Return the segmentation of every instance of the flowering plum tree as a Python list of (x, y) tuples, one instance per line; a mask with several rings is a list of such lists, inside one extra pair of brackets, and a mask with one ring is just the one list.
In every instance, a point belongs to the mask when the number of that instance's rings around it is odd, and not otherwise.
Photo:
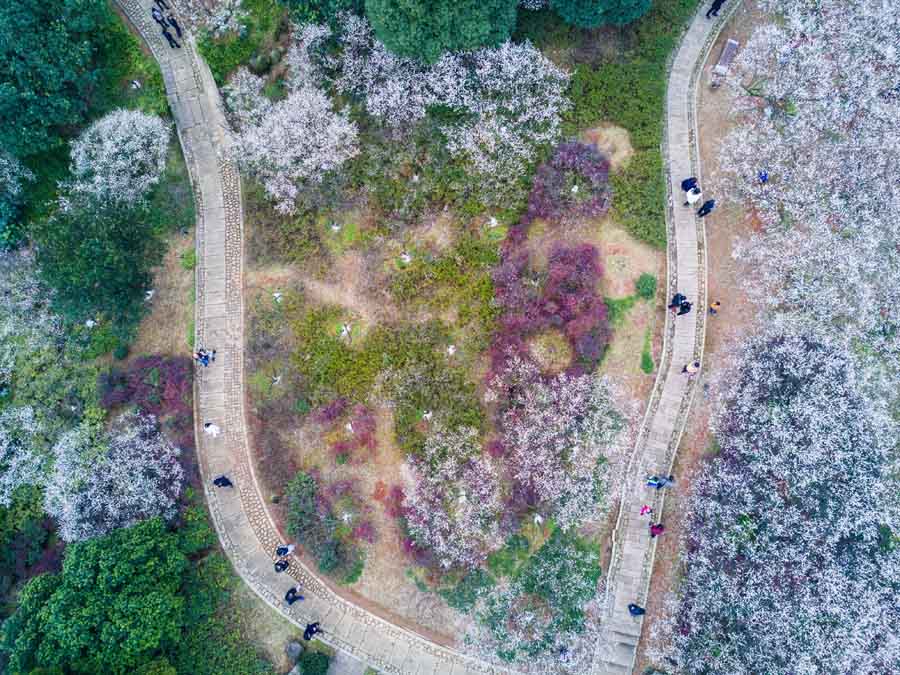
[(7, 153), (0, 152), (0, 247), (5, 245), (10, 235), (8, 228), (15, 220), (22, 202), (23, 183), (34, 179), (34, 175), (14, 157)]
[(722, 376), (723, 389), (715, 426), (721, 452), (700, 475), (691, 504), (680, 605), (672, 627), (673, 656), (681, 672), (728, 673), (796, 672), (890, 672), (900, 663), (900, 638), (883, 628), (900, 622), (897, 588), (900, 583), (900, 551), (895, 543), (899, 509), (896, 450), (897, 425), (882, 402), (870, 396), (856, 372), (853, 355), (824, 336), (776, 325), (742, 345), (736, 364)]
[(503, 442), (508, 449), (506, 468), (516, 491), (532, 507), (552, 518), (562, 529), (567, 530), (599, 515), (605, 505), (610, 461), (620, 453), (624, 438), (625, 417), (616, 410), (608, 381), (591, 375), (571, 376), (564, 373), (550, 379), (543, 378), (532, 363), (515, 356), (509, 361), (506, 369), (491, 383), (490, 398), (499, 401), (503, 409), (500, 424)]
[(45, 479), (49, 455), (43, 426), (30, 406), (4, 408), (0, 413), (0, 506), (9, 507), (18, 488), (24, 485), (42, 485)]
[(233, 33), (241, 34), (245, 31), (248, 14), (242, 4), (242, 0), (180, 0), (178, 4), (179, 13), (191, 28), (206, 31), (214, 37), (218, 38)]
[(900, 364), (900, 286), (895, 281), (900, 271), (900, 219), (900, 189), (895, 176), (900, 157), (900, 14), (886, 10), (881, 0), (824, 0), (818, 3), (765, 1), (763, 7), (784, 16), (782, 21), (757, 30), (737, 58), (730, 81), (741, 123), (723, 143), (722, 161), (731, 195), (748, 204), (763, 222), (763, 231), (743, 242), (735, 254), (747, 261), (755, 297), (765, 298), (770, 305), (799, 308), (847, 338), (873, 346), (896, 365)]
[(135, 110), (116, 109), (89, 126), (71, 145), (71, 182), (67, 185), (72, 195), (82, 195), (100, 202), (114, 201), (129, 206), (140, 200), (159, 180), (165, 168), (170, 130), (161, 118)]
[(45, 491), (45, 510), (58, 519), (60, 536), (70, 542), (96, 537), (154, 516), (162, 516), (170, 520), (177, 512), (177, 500), (181, 491), (183, 473), (178, 460), (179, 452), (159, 431), (154, 417), (126, 412), (116, 419), (109, 430), (105, 431), (89, 420), (61, 436), (53, 448), (54, 466)]
[(410, 460), (416, 486), (407, 500), (405, 515), (410, 532), (417, 543), (429, 547), (444, 567), (456, 565), (474, 568), (483, 563), (488, 553), (502, 545), (498, 523), (498, 519), (501, 509), (498, 473), (489, 459), (481, 457), (477, 430), (472, 428), (449, 430), (439, 426), (427, 437), (422, 454)]

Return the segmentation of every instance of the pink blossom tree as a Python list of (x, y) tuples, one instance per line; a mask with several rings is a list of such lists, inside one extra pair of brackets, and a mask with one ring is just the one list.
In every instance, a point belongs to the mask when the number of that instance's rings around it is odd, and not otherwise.
[(501, 510), (498, 473), (490, 460), (480, 456), (481, 450), (476, 429), (466, 428), (451, 430), (439, 426), (427, 437), (422, 454), (410, 460), (415, 483), (414, 489), (407, 499), (405, 515), (410, 532), (417, 543), (429, 547), (444, 567), (459, 566), (475, 568), (483, 563), (488, 553), (502, 545), (499, 529), (499, 517)]
[(900, 582), (900, 550), (896, 543), (900, 504), (896, 451), (897, 425), (884, 401), (870, 395), (856, 365), (856, 356), (823, 334), (806, 332), (778, 321), (773, 327), (744, 343), (733, 366), (721, 376), (719, 409), (714, 421), (720, 453), (702, 470), (691, 500), (684, 556), (685, 575), (679, 589), (680, 603), (672, 620), (666, 653), (685, 673), (840, 672), (890, 672), (900, 663), (900, 637), (884, 628), (900, 623), (897, 589)]

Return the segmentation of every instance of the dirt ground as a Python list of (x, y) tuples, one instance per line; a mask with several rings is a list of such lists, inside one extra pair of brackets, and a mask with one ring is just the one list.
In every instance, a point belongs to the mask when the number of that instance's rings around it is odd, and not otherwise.
[[(719, 314), (708, 321), (705, 347), (703, 385), (695, 400), (673, 469), (679, 488), (668, 493), (662, 519), (666, 526), (666, 535), (658, 541), (650, 591), (646, 606), (647, 612), (634, 673), (641, 673), (653, 663), (647, 654), (648, 648), (664, 653), (665, 645), (651, 644), (655, 626), (666, 615), (666, 603), (677, 584), (680, 540), (683, 534), (692, 475), (696, 472), (709, 452), (711, 437), (709, 429), (712, 398), (706, 382), (728, 364), (731, 344), (753, 329), (758, 317), (758, 308), (741, 286), (741, 267), (732, 257), (733, 242), (751, 232), (754, 227), (751, 216), (739, 205), (723, 199), (714, 213), (705, 219), (709, 254), (708, 264), (709, 300), (723, 303)], [(744, 44), (755, 26), (765, 21), (755, 3), (747, 1), (738, 9), (714, 45), (704, 72), (698, 103), (698, 117), (704, 193), (719, 199), (721, 178), (718, 149), (720, 141), (734, 125), (729, 92), (725, 89), (711, 90), (705, 84), (726, 39), (733, 38)]]
[(194, 249), (193, 233), (183, 234), (175, 232), (166, 239), (167, 252), (162, 264), (153, 270), (153, 294), (149, 302), (150, 310), (140, 323), (135, 340), (130, 347), (130, 357), (152, 354), (171, 356), (190, 356), (191, 348), (188, 339), (193, 327), (194, 301), (194, 270), (185, 268), (181, 258)]

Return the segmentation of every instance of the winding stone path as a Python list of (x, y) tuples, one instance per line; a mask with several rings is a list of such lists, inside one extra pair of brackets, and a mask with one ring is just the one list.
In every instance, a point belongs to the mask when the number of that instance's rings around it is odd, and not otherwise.
[[(196, 438), (208, 505), (222, 545), (239, 575), (260, 597), (298, 627), (319, 620), (326, 631), (321, 637), (325, 642), (385, 673), (458, 675), (508, 672), (437, 644), (353, 604), (333, 592), (295, 557), (286, 573), (273, 572), (273, 551), (283, 540), (266, 508), (250, 457), (244, 405), (242, 270), (243, 260), (243, 216), (240, 178), (234, 160), (235, 148), (213, 78), (187, 35), (180, 50), (169, 48), (150, 16), (151, 0), (116, 0), (158, 60), (192, 182), (197, 214), (196, 344), (218, 350), (216, 363), (200, 371), (195, 386)], [(700, 14), (692, 21), (672, 65), (668, 91), (666, 152), (670, 189), (668, 217), (668, 290), (684, 292), (695, 304), (695, 311), (674, 321), (668, 316), (658, 379), (630, 461), (608, 578), (612, 645), (598, 650), (594, 673), (631, 672), (642, 623), (630, 620), (625, 606), (646, 596), (654, 553), (645, 523), (636, 516), (640, 503), (652, 498), (641, 485), (645, 472), (666, 473), (673, 459), (697, 383), (680, 374), (681, 365), (702, 354), (705, 324), (706, 288), (705, 238), (702, 225), (690, 210), (680, 208), (680, 180), (687, 175), (701, 176), (696, 156), (694, 109), (697, 73), (717, 29)], [(289, 607), (282, 599), (288, 586), (301, 584), (306, 600)], [(213, 489), (211, 477), (226, 473), (235, 484), (235, 488)], [(215, 422), (224, 432), (215, 438), (201, 432), (203, 422)], [(654, 508), (661, 512), (661, 493)]]
[(599, 646), (594, 672), (612, 675), (632, 672), (644, 620), (630, 617), (627, 607), (631, 602), (644, 606), (649, 587), (655, 553), (655, 541), (649, 537), (649, 520), (639, 515), (641, 504), (651, 504), (655, 514), (662, 514), (666, 490), (655, 490), (646, 486), (647, 475), (669, 475), (699, 381), (681, 372), (684, 365), (696, 359), (702, 362), (707, 314), (707, 255), (704, 220), (695, 216), (695, 209), (682, 206), (684, 197), (680, 184), (685, 177), (694, 176), (703, 184), (697, 144), (696, 102), (702, 71), (712, 45), (730, 16), (741, 3), (735, 0), (713, 20), (705, 19), (706, 3), (702, 3), (686, 30), (670, 65), (667, 92), (663, 148), (668, 189), (667, 220), (667, 300), (677, 292), (683, 293), (694, 305), (692, 313), (677, 318), (667, 311), (663, 348), (657, 377), (626, 472), (620, 510), (613, 536), (613, 549), (607, 577), (608, 644)]

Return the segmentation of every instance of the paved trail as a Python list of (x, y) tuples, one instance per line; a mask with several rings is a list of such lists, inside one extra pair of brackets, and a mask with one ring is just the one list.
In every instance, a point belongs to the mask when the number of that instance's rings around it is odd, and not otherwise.
[(702, 176), (697, 143), (696, 104), (698, 87), (708, 85), (700, 77), (710, 48), (727, 19), (741, 3), (736, 1), (723, 10), (718, 19), (707, 20), (704, 5), (688, 26), (670, 68), (666, 104), (666, 132), (663, 144), (668, 184), (667, 229), (667, 295), (669, 299), (677, 292), (683, 293), (694, 305), (692, 312), (679, 318), (667, 312), (663, 349), (657, 378), (626, 473), (621, 507), (613, 538), (613, 552), (607, 576), (609, 644), (600, 653), (593, 672), (614, 675), (632, 672), (644, 620), (631, 618), (626, 607), (631, 603), (645, 605), (655, 553), (655, 540), (650, 539), (648, 518), (639, 516), (641, 504), (650, 504), (656, 514), (662, 513), (665, 490), (657, 491), (646, 486), (646, 476), (654, 474), (669, 475), (698, 384), (698, 377), (690, 378), (681, 372), (684, 365), (696, 359), (702, 360), (707, 314), (707, 266), (704, 221), (695, 217), (695, 209), (682, 206), (685, 198), (680, 186), (684, 178), (696, 175), (702, 187)]
[[(150, 16), (151, 0), (116, 0), (158, 60), (193, 185), (197, 211), (196, 345), (219, 350), (214, 366), (200, 371), (195, 387), (197, 443), (207, 500), (222, 545), (241, 578), (265, 601), (300, 628), (313, 619), (323, 624), (323, 641), (384, 672), (417, 675), (456, 675), (505, 672), (397, 626), (335, 594), (296, 558), (286, 573), (276, 574), (272, 568), (274, 548), (283, 541), (268, 512), (252, 466), (245, 422), (243, 355), (243, 220), (240, 179), (232, 157), (234, 148), (216, 85), (190, 39), (183, 39), (181, 50), (168, 47)], [(646, 594), (653, 553), (643, 522), (630, 515), (647, 496), (640, 484), (643, 471), (664, 472), (670, 465), (695, 388), (679, 372), (682, 365), (702, 352), (705, 314), (696, 311), (667, 324), (663, 358), (645, 422), (633, 456), (609, 574), (614, 651), (598, 655), (595, 673), (630, 673), (641, 624), (629, 620), (625, 606)], [(673, 199), (680, 204), (679, 182), (684, 175), (699, 175), (693, 126), (695, 64), (705, 55), (714, 25), (701, 15), (692, 22), (674, 62), (669, 86), (667, 154)], [(683, 291), (701, 310), (705, 305), (705, 257), (702, 225), (676, 203), (669, 214), (669, 289)], [(296, 582), (303, 587), (306, 600), (289, 607), (281, 600), (288, 587)], [(213, 489), (209, 479), (224, 472), (236, 483), (233, 489)], [(211, 420), (225, 431), (215, 439), (201, 432), (201, 424)]]

